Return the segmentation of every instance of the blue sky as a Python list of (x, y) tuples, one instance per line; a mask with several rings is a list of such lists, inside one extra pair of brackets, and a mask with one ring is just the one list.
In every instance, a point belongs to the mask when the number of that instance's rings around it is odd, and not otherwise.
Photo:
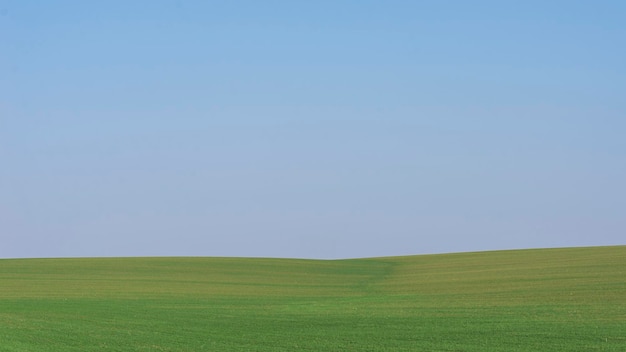
[(340, 258), (519, 248), (624, 244), (626, 225), (626, 65), (626, 3), (619, 1), (261, 1), (0, 1), (0, 257), (119, 256), (174, 255)]

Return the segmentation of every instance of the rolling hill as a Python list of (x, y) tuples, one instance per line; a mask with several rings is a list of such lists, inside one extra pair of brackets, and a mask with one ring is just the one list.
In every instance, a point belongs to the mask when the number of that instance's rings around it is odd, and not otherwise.
[(0, 351), (408, 351), (626, 351), (626, 246), (520, 250), (338, 260), (322, 260), (194, 257), (138, 258), (5, 259), (0, 260)]

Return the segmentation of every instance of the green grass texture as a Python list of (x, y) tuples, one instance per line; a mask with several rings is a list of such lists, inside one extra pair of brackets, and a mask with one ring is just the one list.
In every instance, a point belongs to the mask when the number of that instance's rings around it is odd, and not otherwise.
[(194, 257), (133, 258), (0, 259), (0, 351), (372, 351), (626, 351), (626, 246), (519, 250), (340, 260), (322, 260)]

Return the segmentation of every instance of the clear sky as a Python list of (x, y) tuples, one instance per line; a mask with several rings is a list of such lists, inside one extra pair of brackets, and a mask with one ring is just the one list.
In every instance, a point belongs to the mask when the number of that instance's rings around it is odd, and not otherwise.
[(519, 248), (626, 244), (626, 1), (373, 1), (367, 0), (269, 1), (36, 1), (0, 0), (0, 257), (119, 256), (240, 256), (342, 258)]

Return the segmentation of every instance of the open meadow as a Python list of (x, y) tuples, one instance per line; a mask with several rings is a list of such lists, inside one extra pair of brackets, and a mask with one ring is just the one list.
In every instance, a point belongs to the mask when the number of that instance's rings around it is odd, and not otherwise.
[(168, 258), (0, 259), (0, 351), (374, 351), (626, 351), (626, 246), (501, 251), (341, 260), (176, 257)]

